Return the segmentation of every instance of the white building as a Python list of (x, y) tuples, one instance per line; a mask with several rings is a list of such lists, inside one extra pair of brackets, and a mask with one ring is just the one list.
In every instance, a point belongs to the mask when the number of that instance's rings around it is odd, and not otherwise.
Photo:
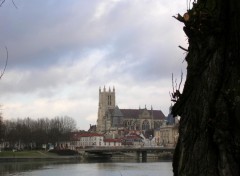
[(107, 147), (118, 147), (122, 146), (122, 142), (121, 139), (104, 139), (104, 146)]
[(74, 132), (76, 133), (72, 133), (71, 139), (70, 141), (60, 142), (59, 142), (58, 146), (59, 144), (60, 149), (64, 149), (69, 148), (67, 149), (75, 150), (83, 148), (94, 147), (118, 147), (122, 146), (122, 140), (120, 139), (115, 139), (111, 138), (105, 139), (103, 135), (104, 134), (92, 133), (84, 133)]
[(90, 147), (95, 147), (104, 146), (104, 140), (103, 142), (104, 136), (102, 134), (94, 133), (74, 133), (73, 132), (72, 137), (70, 144), (70, 149), (74, 149)]

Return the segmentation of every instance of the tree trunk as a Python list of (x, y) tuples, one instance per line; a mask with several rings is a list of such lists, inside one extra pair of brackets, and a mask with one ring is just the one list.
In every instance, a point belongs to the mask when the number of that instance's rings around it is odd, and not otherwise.
[(179, 136), (177, 145), (175, 150), (173, 162), (173, 170), (175, 176), (236, 176), (240, 175), (240, 79), (240, 0), (199, 0), (193, 4), (193, 7), (182, 17), (178, 15), (177, 19), (185, 24), (184, 30), (189, 40), (188, 54), (185, 59), (188, 65), (186, 82), (182, 93), (175, 104), (172, 111), (174, 116), (180, 115)]

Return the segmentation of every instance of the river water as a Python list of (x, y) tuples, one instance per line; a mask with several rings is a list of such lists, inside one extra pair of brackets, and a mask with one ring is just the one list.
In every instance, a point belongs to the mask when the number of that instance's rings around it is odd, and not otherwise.
[(70, 161), (66, 162), (60, 162), (46, 161), (42, 162), (38, 161), (39, 162), (10, 162), (6, 163), (0, 162), (0, 175), (3, 176), (173, 176), (172, 169), (172, 162), (154, 161), (147, 162), (125, 161), (109, 161), (101, 162), (97, 161), (85, 162)]

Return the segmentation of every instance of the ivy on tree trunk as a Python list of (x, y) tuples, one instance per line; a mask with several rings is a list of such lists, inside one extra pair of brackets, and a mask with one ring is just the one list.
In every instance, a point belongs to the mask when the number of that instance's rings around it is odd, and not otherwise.
[(187, 63), (187, 76), (183, 91), (174, 105), (172, 111), (175, 116), (181, 116), (179, 128), (179, 139), (175, 150), (173, 162), (173, 170), (175, 176), (240, 176), (240, 78), (240, 0), (199, 0), (193, 2), (192, 8), (187, 11), (183, 16), (179, 15), (175, 18), (184, 23), (184, 31), (187, 35), (189, 44), (188, 53), (185, 59)]

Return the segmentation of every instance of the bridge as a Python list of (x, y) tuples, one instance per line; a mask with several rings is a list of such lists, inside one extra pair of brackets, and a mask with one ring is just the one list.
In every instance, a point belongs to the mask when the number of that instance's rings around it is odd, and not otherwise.
[(123, 146), (121, 147), (100, 147), (88, 148), (78, 149), (78, 152), (82, 154), (93, 154), (96, 156), (102, 157), (107, 156), (111, 156), (115, 153), (120, 153), (134, 152), (136, 157), (136, 159), (142, 159), (142, 161), (146, 161), (147, 159), (147, 153), (159, 153), (168, 152), (173, 153), (175, 148), (171, 147), (129, 147)]

